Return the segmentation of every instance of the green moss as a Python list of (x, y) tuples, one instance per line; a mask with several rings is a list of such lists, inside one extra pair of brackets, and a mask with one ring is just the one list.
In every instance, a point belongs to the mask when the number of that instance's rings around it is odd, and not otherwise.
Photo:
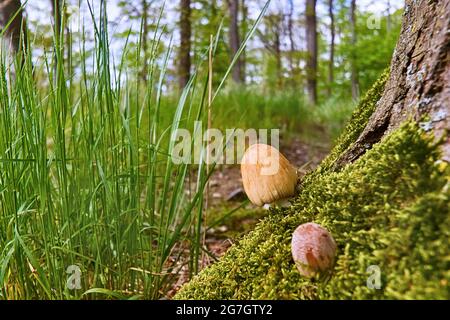
[[(203, 271), (181, 289), (175, 298), (182, 299), (330, 299), (449, 298), (450, 264), (450, 247), (449, 243), (450, 217), (449, 167), (436, 164), (439, 157), (438, 146), (413, 123), (407, 123), (385, 138), (354, 163), (335, 173), (328, 169), (333, 160), (333, 156), (346, 149), (363, 128), (370, 113), (363, 110), (365, 105), (372, 111), (379, 95), (373, 93), (372, 105), (365, 99), (356, 112), (351, 125), (335, 150), (325, 162), (319, 172), (308, 176), (302, 185), (302, 189), (291, 208), (274, 210), (249, 234), (229, 250), (221, 261)], [(333, 276), (328, 283), (319, 283), (308, 280), (299, 274), (291, 257), (290, 248), (291, 236), (297, 225), (311, 221), (321, 224), (332, 233), (338, 245), (338, 257)], [(381, 289), (371, 289), (366, 286), (369, 275), (367, 268), (373, 265), (378, 266), (381, 272)], [(380, 88), (385, 85), (378, 82)]]

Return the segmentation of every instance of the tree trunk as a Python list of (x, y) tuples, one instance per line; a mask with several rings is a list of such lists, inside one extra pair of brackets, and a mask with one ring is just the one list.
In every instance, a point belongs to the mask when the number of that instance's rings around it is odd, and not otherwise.
[[(383, 95), (377, 107), (368, 124), (351, 148), (344, 153), (337, 163), (337, 167), (354, 161), (362, 155), (366, 150), (379, 141), (387, 133), (398, 127), (400, 123), (412, 116), (426, 131), (433, 130), (437, 139), (442, 138), (446, 141), (443, 145), (443, 159), (450, 162), (450, 141), (446, 130), (450, 132), (450, 35), (448, 31), (450, 27), (450, 0), (434, 1), (419, 1), (407, 0), (401, 34), (395, 52), (391, 65), (390, 77)], [(424, 119), (423, 116), (428, 116), (429, 120)]]
[(332, 93), (332, 86), (334, 82), (334, 65), (335, 43), (335, 25), (333, 7), (333, 0), (329, 0), (328, 3), (329, 8), (330, 26), (330, 42), (329, 57), (328, 78), (328, 97), (331, 97)]
[[(353, 50), (352, 53), (350, 61), (351, 65), (351, 76), (352, 96), (355, 101), (359, 98), (359, 81), (358, 72), (356, 64), (356, 54)], [(354, 51), (355, 46), (357, 42), (356, 23), (356, 0), (351, 0), (350, 13), (351, 38), (351, 43)]]
[[(248, 12), (248, 8), (246, 3), (245, 0), (241, 0), (241, 11), (242, 15), (241, 24), (241, 38), (244, 40), (248, 32), (248, 24), (247, 20)], [(245, 82), (246, 76), (246, 61), (247, 59), (246, 54), (246, 50), (244, 47), (244, 50), (241, 55), (241, 77), (243, 81), (244, 82)]]
[(276, 30), (274, 37), (274, 48), (276, 63), (277, 86), (277, 89), (281, 89), (283, 81), (283, 72), (282, 67), (283, 69), (281, 54), (281, 38), (280, 40), (281, 35), (281, 31), (278, 26), (280, 22), (277, 22), (277, 26)]
[[(66, 38), (65, 42), (66, 50), (65, 59), (67, 67), (66, 66), (66, 70), (70, 76), (71, 75), (73, 71), (72, 66), (72, 42), (73, 40), (71, 31), (69, 27), (68, 21), (67, 2), (69, 0), (66, 0), (66, 4), (64, 7), (64, 12), (63, 12), (65, 19), (66, 23), (65, 28), (65, 38)], [(72, 76), (69, 77), (72, 79)]]
[(179, 85), (180, 89), (184, 88), (188, 82), (190, 77), (191, 61), (190, 51), (191, 51), (191, 0), (181, 0), (180, 5), (181, 14), (180, 15), (180, 47), (179, 70)]
[(50, 0), (52, 9), (52, 14), (54, 21), (54, 29), (55, 35), (59, 40), (60, 31), (61, 33), (62, 15), (62, 0)]
[(306, 69), (307, 81), (307, 91), (309, 102), (314, 105), (317, 104), (317, 70), (318, 56), (317, 33), (316, 3), (316, 0), (306, 0), (306, 31), (307, 53)]
[[(231, 51), (231, 56), (234, 57), (237, 53), (239, 49), (240, 45), (239, 32), (238, 22), (239, 6), (238, 0), (228, 0), (227, 2), (230, 16), (229, 37), (229, 44)], [(239, 58), (236, 62), (233, 68), (232, 73), (232, 78), (234, 82), (239, 83), (243, 82), (242, 80), (241, 59)]]
[(143, 52), (144, 60), (141, 72), (143, 78), (145, 83), (147, 83), (148, 63), (147, 59), (148, 55), (148, 31), (149, 33), (148, 15), (149, 5), (147, 0), (143, 0), (141, 1), (142, 13), (142, 32), (141, 47)]
[(20, 0), (2, 0), (0, 3), (0, 30), (4, 28), (13, 17), (19, 10), (19, 12), (12, 21), (9, 26), (7, 31), (5, 33), (6, 45), (8, 46), (8, 50), (14, 55), (20, 50), (22, 42), (26, 44), (26, 39), (21, 40), (21, 34), (26, 35), (25, 32), (21, 32), (21, 30), (25, 31), (25, 23), (23, 17), (23, 13), (21, 9), (21, 4)]
[(289, 64), (291, 76), (292, 86), (293, 88), (295, 85), (295, 71), (296, 71), (294, 59), (294, 55), (296, 50), (294, 38), (294, 5), (293, 0), (289, 0), (288, 26), (287, 24), (288, 29), (288, 34), (290, 45), (289, 60)]
[[(62, 0), (50, 0), (52, 11), (52, 15), (54, 23), (53, 27), (54, 27), (55, 46), (55, 50), (57, 45), (61, 46), (61, 42), (62, 38), (61, 39), (62, 11)], [(54, 79), (56, 80), (58, 61), (58, 55), (55, 51), (54, 57), (54, 65), (53, 65), (55, 77)], [(64, 51), (62, 47), (61, 48), (61, 57), (64, 57)]]

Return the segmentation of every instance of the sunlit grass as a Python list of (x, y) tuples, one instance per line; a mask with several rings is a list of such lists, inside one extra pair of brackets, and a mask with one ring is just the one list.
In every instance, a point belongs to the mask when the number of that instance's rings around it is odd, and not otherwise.
[[(170, 138), (178, 128), (193, 129), (194, 120), (204, 120), (207, 73), (207, 55), (197, 65), (188, 84), (174, 104), (162, 111), (166, 71), (174, 48), (170, 45), (162, 61), (155, 58), (160, 44), (159, 30), (153, 38), (148, 70), (148, 82), (144, 84), (139, 76), (127, 73), (123, 61), (113, 64), (110, 58), (106, 4), (101, 1), (100, 19), (94, 19), (95, 45), (93, 58), (88, 58), (84, 42), (69, 44), (81, 48), (81, 65), (75, 70), (76, 78), (69, 74), (63, 61), (64, 37), (54, 38), (54, 52), (43, 56), (43, 65), (33, 66), (30, 54), (26, 55), (23, 66), (18, 56), (14, 76), (9, 79), (5, 59), (1, 65), (0, 96), (0, 299), (159, 298), (166, 295), (183, 266), (187, 265), (191, 276), (199, 271), (198, 261), (201, 253), (202, 214), (203, 194), (208, 177), (204, 163), (175, 165), (171, 158), (173, 143)], [(74, 289), (66, 285), (70, 275), (65, 271), (74, 264), (81, 269), (81, 289)], [(137, 51), (135, 65), (144, 63)], [(124, 54), (129, 49), (125, 43)]]
[[(170, 44), (160, 60), (162, 26), (157, 26), (148, 57), (147, 82), (134, 73), (143, 63), (140, 51), (132, 52), (125, 41), (122, 60), (112, 63), (110, 52), (106, 5), (102, 0), (99, 20), (92, 17), (95, 35), (93, 54), (87, 52), (85, 40), (81, 38), (80, 43), (64, 43), (65, 37), (54, 38), (54, 49), (39, 59), (39, 65), (33, 65), (31, 54), (26, 54), (23, 61), (17, 56), (14, 75), (10, 76), (6, 60), (2, 57), (0, 80), (0, 299), (83, 299), (110, 298), (121, 299), (140, 298), (157, 299), (166, 295), (184, 267), (192, 277), (200, 270), (199, 258), (206, 249), (202, 247), (204, 190), (208, 177), (205, 163), (174, 165), (170, 154), (174, 146), (170, 138), (178, 128), (185, 128), (193, 132), (195, 120), (206, 120), (208, 71), (207, 50), (196, 66), (187, 87), (178, 96), (164, 91), (169, 62), (175, 53)], [(349, 113), (350, 103), (332, 103), (314, 108), (303, 104), (303, 96), (294, 91), (268, 95), (253, 89), (227, 88), (225, 82), (235, 58), (213, 95), (213, 126), (220, 129), (235, 128), (279, 128), (288, 136), (296, 132), (307, 133), (318, 123), (336, 123), (336, 132)], [(63, 58), (67, 46), (79, 48), (80, 65), (69, 71)], [(70, 275), (65, 271), (74, 264), (81, 269), (81, 289), (71, 289), (67, 284)], [(252, 35), (266, 9), (266, 5), (242, 45), (240, 52)], [(134, 68), (127, 70), (124, 58), (134, 55)], [(217, 34), (212, 44), (213, 52), (219, 38)], [(212, 219), (210, 224), (215, 225), (217, 219)]]

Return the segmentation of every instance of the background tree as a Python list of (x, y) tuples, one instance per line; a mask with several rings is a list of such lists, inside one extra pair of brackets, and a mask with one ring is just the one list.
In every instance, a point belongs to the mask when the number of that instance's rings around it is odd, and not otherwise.
[(271, 89), (277, 89), (281, 88), (283, 81), (282, 47), (281, 49), (283, 30), (283, 16), (282, 9), (281, 7), (273, 12), (267, 14), (264, 18), (264, 29), (257, 32), (260, 41), (262, 42), (267, 53), (265, 61), (266, 69), (266, 82)]
[(143, 78), (145, 82), (147, 82), (148, 64), (148, 48), (149, 26), (149, 19), (148, 15), (149, 11), (149, 4), (148, 0), (141, 0), (142, 16), (142, 30), (140, 42), (141, 42), (141, 47), (143, 52), (144, 58), (142, 70), (142, 78)]
[(180, 40), (179, 63), (179, 87), (184, 88), (188, 82), (190, 77), (191, 61), (191, 0), (181, 0), (180, 3)]
[[(229, 29), (229, 44), (232, 58), (236, 55), (238, 51), (240, 46), (239, 23), (238, 19), (239, 11), (239, 0), (227, 0), (227, 4), (229, 9), (230, 22)], [(244, 82), (242, 70), (242, 58), (240, 57), (236, 62), (233, 68), (232, 75), (234, 82), (239, 83)]]
[[(120, 0), (118, 4), (121, 14), (118, 21), (113, 22), (113, 29), (121, 29), (120, 33), (115, 34), (117, 38), (128, 41), (125, 61), (130, 74), (137, 75), (145, 86), (148, 82), (148, 73), (149, 59), (153, 53), (160, 57), (166, 48), (167, 44), (166, 40), (170, 37), (170, 33), (176, 29), (176, 27), (169, 25), (164, 12), (161, 17), (160, 7), (165, 2), (160, 0), (137, 0), (133, 1), (125, 0)], [(158, 44), (157, 48), (153, 48), (154, 32), (162, 35), (161, 41)], [(139, 55), (140, 63), (136, 65), (136, 55)], [(121, 26), (128, 23), (128, 28), (121, 28)], [(171, 70), (175, 74), (179, 70)], [(151, 53), (152, 48), (156, 51)], [(159, 19), (160, 26), (157, 25)]]
[[(54, 73), (57, 74), (58, 58), (60, 53), (62, 58), (67, 58), (68, 66), (70, 66), (69, 58), (71, 57), (69, 48), (70, 46), (70, 39), (68, 27), (64, 30), (62, 27), (63, 23), (63, 20), (66, 16), (66, 0), (50, 0), (51, 8), (52, 8), (51, 13), (53, 21), (54, 46), (55, 50), (54, 57)], [(68, 38), (64, 40), (65, 31), (67, 32)], [(67, 45), (67, 50), (65, 49)], [(56, 52), (58, 50), (61, 52)], [(67, 56), (64, 54), (67, 53)]]
[[(358, 71), (356, 63), (356, 55), (353, 49), (350, 62), (351, 64), (351, 78), (352, 92), (352, 96), (354, 100), (358, 99), (359, 95), (359, 80)], [(357, 43), (356, 18), (356, 0), (351, 0), (350, 11), (350, 15), (351, 37), (351, 44), (354, 48)]]
[(318, 56), (318, 49), (317, 28), (316, 5), (316, 0), (306, 0), (306, 9), (305, 13), (306, 17), (306, 36), (307, 48), (306, 71), (307, 74), (306, 79), (306, 88), (309, 102), (314, 105), (317, 104), (317, 78)]
[[(240, 29), (241, 39), (245, 38), (248, 32), (248, 5), (246, 1), (247, 0), (241, 0), (240, 5), (241, 3), (241, 18)], [(241, 71), (242, 73), (241, 78), (245, 81), (247, 73), (246, 64), (246, 54), (247, 48), (244, 48), (243, 52), (241, 54)]]
[(328, 10), (330, 21), (330, 37), (329, 56), (328, 79), (328, 91), (327, 93), (329, 98), (332, 94), (332, 90), (334, 79), (334, 66), (335, 44), (335, 36), (336, 36), (334, 16), (333, 7), (333, 0), (328, 0)]
[(6, 43), (8, 48), (12, 54), (16, 54), (19, 50), (22, 44), (26, 44), (26, 39), (21, 37), (26, 35), (25, 31), (26, 27), (25, 21), (23, 17), (23, 11), (21, 8), (21, 0), (0, 0), (0, 25), (1, 29), (5, 28), (10, 21), (10, 23), (5, 33)]

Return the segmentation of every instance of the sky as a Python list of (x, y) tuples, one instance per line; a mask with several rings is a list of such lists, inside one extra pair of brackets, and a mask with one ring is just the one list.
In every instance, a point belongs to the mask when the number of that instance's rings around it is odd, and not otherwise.
[[(50, 24), (51, 14), (50, 0), (27, 0), (27, 15), (31, 20), (44, 22), (44, 24)], [(393, 11), (404, 6), (404, 0), (357, 0), (357, 5), (362, 8), (375, 14), (385, 12), (389, 3)], [(107, 0), (108, 10), (108, 17), (110, 21), (125, 21), (126, 17), (121, 18), (121, 14), (120, 9), (117, 4), (119, 0)], [(86, 5), (88, 0), (70, 0), (71, 6), (70, 10), (75, 16), (78, 10), (77, 8), (79, 4), (81, 8), (81, 15), (85, 16), (86, 21), (90, 20), (89, 12)], [(177, 8), (179, 0), (166, 0), (166, 5), (167, 19), (170, 21), (176, 21), (178, 15)], [(249, 11), (251, 18), (257, 18), (260, 9), (266, 1), (261, 0), (259, 1), (246, 1), (252, 5)], [(290, 0), (272, 0), (269, 10), (276, 10), (280, 4), (286, 7)], [(318, 8), (319, 14), (326, 15), (326, 1), (318, 0)], [(304, 0), (293, 0), (296, 11), (303, 11), (304, 4)], [(71, 27), (76, 29), (79, 24), (73, 18)], [(100, 0), (90, 0), (94, 7), (100, 3)], [(130, 26), (126, 23), (121, 25), (126, 28)]]
[[(115, 33), (122, 33), (127, 31), (132, 26), (135, 30), (139, 28), (139, 21), (135, 21), (133, 27), (126, 17), (122, 14), (118, 5), (119, 0), (107, 0), (108, 16), (108, 20), (112, 22), (109, 28), (109, 32), (111, 37), (110, 46), (113, 59), (119, 61), (121, 56), (124, 44), (123, 39), (114, 36)], [(98, 14), (99, 8), (100, 0), (70, 0), (69, 12), (71, 16), (70, 23), (70, 29), (76, 32), (84, 23), (86, 30), (88, 39), (93, 39), (93, 33), (90, 13), (87, 4), (89, 1)], [(51, 21), (51, 11), (50, 0), (28, 0), (26, 4), (26, 11), (27, 19), (37, 28), (50, 25)], [(392, 12), (404, 6), (404, 0), (357, 0), (357, 6), (373, 13), (377, 15), (385, 13), (389, 2)], [(305, 0), (272, 0), (268, 11), (278, 12), (280, 7), (284, 8), (288, 8), (289, 1), (293, 1), (295, 13), (298, 17), (303, 17), (305, 4)], [(166, 0), (165, 19), (162, 24), (167, 23), (174, 28), (179, 14), (177, 9), (180, 0)], [(265, 3), (265, 0), (247, 0), (250, 18), (256, 19)], [(327, 1), (322, 0), (318, 0), (318, 15), (322, 17), (324, 23), (328, 23), (327, 19), (328, 15)], [(249, 48), (260, 48), (262, 45), (255, 36), (249, 43)], [(297, 34), (295, 39), (298, 49), (305, 45), (302, 40), (303, 34)], [(179, 41), (179, 34), (177, 30), (173, 34), (173, 41), (176, 47)], [(282, 47), (289, 46), (286, 42)], [(131, 2), (139, 2), (141, 1), (131, 0)], [(166, 37), (165, 41), (169, 41)], [(39, 52), (38, 59), (41, 54)]]

